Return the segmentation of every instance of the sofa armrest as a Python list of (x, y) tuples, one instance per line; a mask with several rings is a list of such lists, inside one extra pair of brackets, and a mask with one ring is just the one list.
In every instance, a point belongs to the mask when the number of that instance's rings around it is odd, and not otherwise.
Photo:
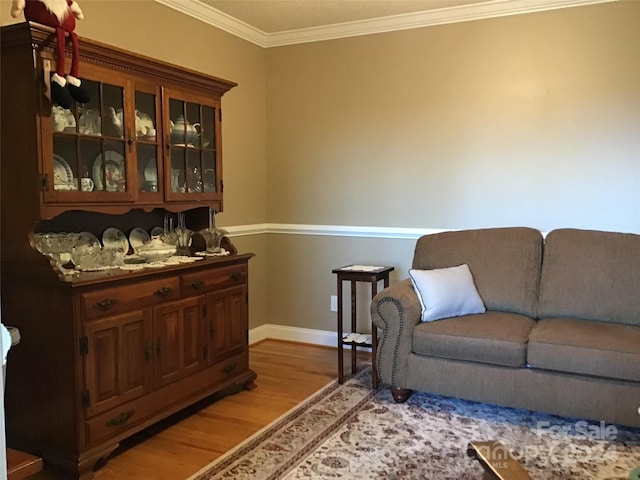
[(371, 308), (371, 316), (373, 324), (382, 330), (377, 349), (377, 368), (382, 382), (395, 387), (404, 388), (405, 380), (407, 373), (407, 363), (408, 357), (412, 350), (414, 327), (420, 322), (421, 308), (418, 298), (413, 289), (411, 282), (407, 279), (391, 286), (381, 291), (372, 299)]

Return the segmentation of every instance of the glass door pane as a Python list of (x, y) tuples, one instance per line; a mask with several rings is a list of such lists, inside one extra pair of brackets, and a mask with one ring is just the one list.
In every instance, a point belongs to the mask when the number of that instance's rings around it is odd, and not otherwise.
[(204, 192), (216, 192), (216, 177), (215, 152), (206, 150), (208, 151), (203, 152), (203, 169), (202, 171), (203, 189)]
[(202, 109), (202, 119), (201, 124), (202, 126), (200, 134), (200, 146), (205, 149), (214, 150), (216, 149), (216, 145), (215, 116), (215, 110), (213, 107), (205, 106)]
[(203, 185), (202, 172), (200, 159), (201, 151), (189, 149), (187, 152), (187, 193), (201, 193), (203, 190)]
[(139, 192), (148, 193), (155, 193), (160, 191), (159, 178), (159, 164), (158, 160), (161, 154), (158, 139), (156, 124), (157, 114), (156, 105), (157, 97), (153, 94), (139, 91), (135, 91), (135, 123), (136, 151), (138, 178), (138, 188)]

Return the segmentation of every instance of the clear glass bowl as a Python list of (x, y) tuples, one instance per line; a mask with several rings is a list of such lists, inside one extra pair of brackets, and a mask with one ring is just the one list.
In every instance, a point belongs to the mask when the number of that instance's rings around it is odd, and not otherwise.
[(137, 255), (149, 262), (161, 261), (173, 255), (176, 251), (176, 246), (166, 243), (159, 237), (153, 237), (150, 241), (146, 243), (136, 251)]
[(71, 255), (71, 258), (75, 266), (80, 270), (95, 270), (102, 269), (106, 267), (116, 267), (124, 264), (125, 252), (120, 248), (101, 248), (98, 246), (88, 246), (90, 247), (74, 248)]
[(67, 263), (71, 258), (71, 253), (78, 238), (78, 233), (68, 233), (64, 232), (58, 233), (50, 232), (48, 233), (34, 233), (34, 241), (36, 249), (43, 254), (51, 257), (60, 265)]
[(154, 250), (142, 250), (137, 252), (137, 255), (144, 259), (148, 262), (155, 262), (164, 260), (168, 258), (173, 255), (176, 251), (175, 247), (171, 248)]

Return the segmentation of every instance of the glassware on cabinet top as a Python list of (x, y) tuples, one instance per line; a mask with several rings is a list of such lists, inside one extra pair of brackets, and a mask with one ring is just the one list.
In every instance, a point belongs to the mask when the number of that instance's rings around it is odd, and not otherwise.
[(213, 254), (218, 254), (222, 253), (221, 242), (224, 237), (228, 235), (228, 231), (224, 229), (217, 227), (215, 221), (215, 210), (209, 207), (209, 225), (207, 229), (200, 230), (199, 232), (205, 240), (206, 244), (206, 253)]
[(59, 233), (50, 232), (48, 233), (34, 233), (34, 241), (37, 251), (54, 259), (56, 263), (60, 266), (67, 263), (71, 260), (71, 253), (78, 239), (78, 234), (74, 233), (61, 232)]
[(177, 247), (164, 242), (161, 237), (153, 237), (151, 240), (145, 243), (136, 250), (137, 255), (149, 262), (155, 262), (164, 260), (176, 253)]

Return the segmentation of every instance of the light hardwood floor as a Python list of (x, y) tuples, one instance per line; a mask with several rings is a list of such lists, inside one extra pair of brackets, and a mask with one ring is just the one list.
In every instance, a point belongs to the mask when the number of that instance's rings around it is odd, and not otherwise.
[[(337, 350), (332, 348), (272, 340), (265, 340), (250, 347), (250, 366), (257, 373), (256, 388), (250, 391), (243, 391), (213, 402), (204, 403), (180, 413), (124, 442), (116, 453), (95, 475), (95, 480), (179, 480), (187, 478), (274, 420), (337, 377)], [(61, 477), (50, 471), (45, 471), (33, 478), (37, 480), (57, 480)], [(370, 353), (364, 352), (359, 354), (361, 360), (370, 360)], [(345, 354), (345, 371), (350, 367), (350, 357)]]

